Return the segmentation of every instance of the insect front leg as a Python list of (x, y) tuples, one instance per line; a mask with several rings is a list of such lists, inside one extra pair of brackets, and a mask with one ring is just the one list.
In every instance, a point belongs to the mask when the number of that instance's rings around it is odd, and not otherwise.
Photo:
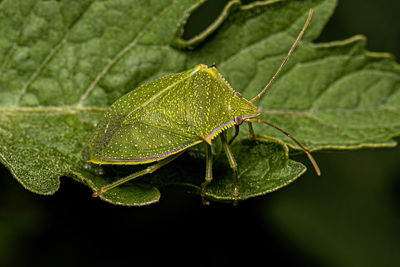
[(212, 164), (213, 158), (211, 149), (211, 145), (210, 145), (206, 143), (206, 169), (205, 180), (201, 185), (201, 196), (203, 205), (209, 205), (209, 201), (208, 201), (205, 199), (206, 187), (212, 180)]
[(92, 197), (97, 197), (101, 194), (102, 194), (111, 189), (131, 180), (144, 175), (152, 173), (163, 166), (166, 165), (181, 155), (183, 152), (177, 154), (164, 159), (160, 161), (155, 164), (149, 166), (143, 170), (134, 173), (115, 182), (110, 184), (103, 187), (99, 190), (93, 193)]
[(239, 126), (237, 125), (235, 125), (235, 131), (234, 136), (232, 136), (228, 143), (230, 145), (231, 145), (235, 138), (238, 136), (239, 132)]
[(229, 144), (227, 141), (226, 136), (226, 131), (223, 131), (221, 135), (221, 139), (224, 150), (231, 168), (232, 168), (233, 172), (233, 179), (234, 189), (233, 196), (234, 200), (233, 205), (236, 206), (238, 202), (239, 185), (238, 184), (237, 164)]
[(255, 133), (254, 135), (254, 130), (251, 122), (248, 122), (249, 130), (250, 138), (251, 140), (255, 140), (256, 138)]

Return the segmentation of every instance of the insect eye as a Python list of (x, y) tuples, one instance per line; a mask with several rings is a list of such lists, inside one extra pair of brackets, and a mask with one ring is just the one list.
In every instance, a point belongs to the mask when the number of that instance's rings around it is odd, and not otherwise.
[(236, 93), (235, 92), (236, 96), (241, 98), (242, 97), (241, 93), (237, 92)]
[(237, 125), (241, 125), (243, 123), (243, 119), (242, 118), (238, 116), (238, 117), (235, 118), (235, 121)]

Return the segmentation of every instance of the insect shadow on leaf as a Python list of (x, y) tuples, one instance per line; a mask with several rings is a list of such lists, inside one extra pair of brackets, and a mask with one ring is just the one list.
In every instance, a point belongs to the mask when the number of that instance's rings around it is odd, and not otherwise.
[[(141, 170), (101, 188), (93, 193), (94, 198), (113, 188), (138, 177), (151, 173), (168, 164), (177, 158), (188, 148), (203, 142), (206, 144), (206, 166), (205, 179), (201, 186), (201, 198), (203, 204), (208, 205), (206, 198), (206, 188), (213, 178), (212, 171), (213, 155), (211, 149), (212, 140), (219, 135), (230, 166), (233, 171), (233, 204), (237, 205), (240, 198), (237, 165), (236, 161), (230, 146), (239, 133), (239, 126), (245, 122), (249, 124), (250, 139), (256, 139), (251, 123), (264, 123), (280, 131), (296, 143), (307, 155), (315, 169), (317, 175), (321, 174), (318, 165), (307, 149), (288, 133), (275, 125), (255, 117), (260, 115), (259, 109), (252, 103), (263, 95), (277, 77), (302, 37), (311, 19), (312, 9), (311, 8), (307, 20), (296, 40), (278, 69), (272, 78), (261, 92), (250, 100), (245, 99), (239, 92), (235, 92), (229, 84), (218, 71), (215, 62), (210, 67), (200, 64), (191, 69), (180, 73), (168, 75), (142, 85), (117, 100), (105, 113), (88, 143), (88, 161), (95, 164), (118, 164), (129, 165), (155, 163)], [(227, 141), (227, 129), (235, 126), (235, 133), (231, 139)]]

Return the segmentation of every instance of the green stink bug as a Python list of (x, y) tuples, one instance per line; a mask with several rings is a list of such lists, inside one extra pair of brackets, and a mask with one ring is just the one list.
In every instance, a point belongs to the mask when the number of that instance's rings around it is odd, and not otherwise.
[[(304, 27), (274, 76), (260, 93), (250, 100), (246, 100), (239, 92), (235, 92), (225, 79), (221, 76), (214, 63), (211, 67), (201, 64), (181, 73), (168, 75), (142, 85), (118, 99), (105, 113), (88, 143), (89, 162), (97, 164), (144, 164), (157, 162), (142, 170), (103, 187), (94, 193), (95, 197), (115, 187), (132, 179), (151, 173), (172, 161), (180, 155), (188, 148), (206, 141), (206, 171), (205, 180), (201, 185), (201, 195), (204, 205), (209, 203), (205, 200), (206, 186), (212, 181), (212, 164), (211, 141), (220, 134), (223, 148), (233, 171), (234, 186), (233, 197), (235, 205), (239, 197), (238, 189), (237, 165), (230, 146), (233, 140), (238, 134), (240, 125), (244, 122), (248, 122), (250, 127), (250, 134), (253, 139), (254, 135), (251, 125), (252, 122), (262, 122), (277, 129), (292, 139), (309, 157), (318, 175), (320, 175), (319, 168), (310, 153), (293, 137), (278, 127), (255, 117), (260, 114), (259, 109), (252, 103), (263, 95), (274, 81), (303, 35), (309, 23), (312, 13), (311, 9)], [(228, 142), (226, 136), (226, 129), (235, 126), (235, 134)]]

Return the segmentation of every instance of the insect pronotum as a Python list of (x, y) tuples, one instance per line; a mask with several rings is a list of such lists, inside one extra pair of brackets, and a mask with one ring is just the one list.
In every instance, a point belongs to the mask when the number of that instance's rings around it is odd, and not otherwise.
[[(311, 8), (306, 23), (280, 66), (272, 78), (261, 92), (251, 100), (246, 100), (239, 92), (235, 92), (218, 71), (214, 63), (211, 67), (201, 64), (181, 73), (168, 75), (142, 85), (118, 99), (105, 113), (88, 143), (90, 158), (89, 162), (97, 164), (140, 164), (155, 163), (142, 170), (103, 187), (92, 194), (96, 197), (113, 188), (133, 179), (153, 172), (177, 158), (188, 148), (203, 142), (206, 142), (206, 169), (205, 180), (201, 185), (201, 195), (203, 204), (210, 203), (205, 199), (206, 187), (212, 180), (212, 164), (211, 141), (220, 134), (222, 145), (233, 173), (233, 197), (235, 206), (239, 198), (239, 191), (237, 171), (237, 164), (230, 147), (233, 140), (238, 134), (240, 125), (244, 122), (249, 123), (251, 138), (255, 138), (251, 125), (252, 122), (261, 122), (273, 127), (280, 131), (296, 143), (307, 155), (315, 169), (316, 173), (320, 176), (320, 171), (316, 162), (307, 149), (288, 133), (276, 126), (255, 117), (260, 115), (259, 109), (252, 103), (265, 93), (282, 69), (302, 37), (310, 21), (312, 14)], [(226, 129), (235, 126), (235, 135), (228, 141), (226, 137)]]

